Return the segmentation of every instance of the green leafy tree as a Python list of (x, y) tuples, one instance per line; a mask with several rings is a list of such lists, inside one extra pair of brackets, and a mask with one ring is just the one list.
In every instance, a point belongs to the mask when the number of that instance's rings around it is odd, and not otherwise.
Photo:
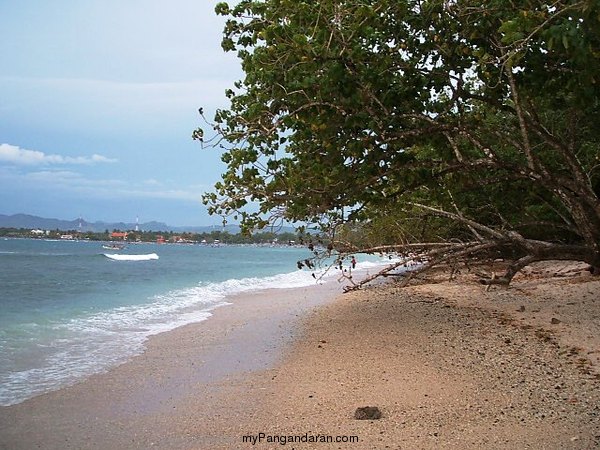
[[(334, 237), (342, 225), (357, 224), (376, 238), (378, 248), (428, 251), (430, 261), (424, 268), (459, 258), (493, 254), (514, 260), (504, 276), (494, 282), (508, 283), (516, 272), (534, 260), (571, 259), (588, 262), (597, 273), (600, 269), (600, 183), (599, 168), (600, 4), (595, 0), (545, 2), (540, 0), (493, 1), (449, 0), (326, 0), (318, 2), (278, 0), (253, 1), (243, 0), (234, 7), (219, 3), (216, 12), (229, 17), (221, 46), (227, 51), (237, 51), (246, 77), (226, 92), (231, 102), (229, 109), (217, 111), (212, 125), (217, 134), (205, 140), (202, 128), (194, 131), (194, 137), (225, 148), (222, 159), (228, 166), (214, 192), (204, 197), (212, 213), (238, 216), (246, 229), (260, 228), (277, 218), (318, 224)], [(352, 251), (372, 249), (353, 245)]]

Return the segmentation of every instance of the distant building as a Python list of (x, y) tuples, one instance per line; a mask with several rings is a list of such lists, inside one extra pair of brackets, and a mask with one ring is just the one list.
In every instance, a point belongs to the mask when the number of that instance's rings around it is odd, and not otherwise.
[(112, 232), (110, 236), (112, 240), (113, 239), (119, 239), (126, 240), (128, 233), (126, 232), (118, 232), (114, 231), (116, 232)]

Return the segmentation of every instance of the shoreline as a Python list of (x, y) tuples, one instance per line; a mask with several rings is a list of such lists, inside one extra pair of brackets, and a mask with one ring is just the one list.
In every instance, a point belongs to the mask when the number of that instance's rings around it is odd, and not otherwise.
[[(22, 404), (0, 408), (0, 448), (124, 448), (206, 449), (253, 448), (242, 436), (288, 436), (359, 436), (358, 444), (293, 444), (300, 448), (590, 448), (600, 445), (600, 305), (597, 299), (600, 281), (551, 266), (536, 266), (515, 279), (511, 288), (485, 291), (470, 273), (448, 282), (446, 272), (402, 290), (390, 283), (343, 295), (337, 283), (285, 290), (271, 290), (238, 295), (233, 305), (217, 308), (210, 319), (158, 335), (148, 341), (145, 353), (116, 368), (71, 387), (28, 400)], [(378, 406), (383, 414), (382, 420), (354, 420), (354, 409), (363, 406)], [(281, 444), (261, 442), (255, 445), (259, 448), (281, 448)]]
[[(208, 394), (212, 398), (230, 381), (256, 371), (265, 370), (279, 362), (299, 331), (298, 319), (312, 309), (332, 300), (340, 290), (336, 282), (296, 288), (268, 289), (235, 294), (224, 299), (228, 304), (214, 309), (208, 319), (186, 325), (148, 337), (144, 352), (105, 372), (92, 375), (74, 384), (29, 399), (11, 406), (0, 406), (0, 449), (61, 448), (105, 448), (112, 445), (116, 448), (146, 448), (169, 433), (172, 411), (188, 401), (191, 391), (201, 399)], [(149, 433), (139, 433), (136, 427), (145, 429)], [(188, 411), (197, 407), (187, 406)]]

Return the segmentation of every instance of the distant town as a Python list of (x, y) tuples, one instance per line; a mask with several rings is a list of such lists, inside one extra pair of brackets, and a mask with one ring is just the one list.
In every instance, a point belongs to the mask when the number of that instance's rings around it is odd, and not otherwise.
[(241, 234), (237, 225), (225, 225), (221, 227), (211, 226), (203, 226), (196, 229), (179, 229), (160, 222), (132, 223), (117, 223), (97, 222), (91, 223), (81, 218), (73, 220), (64, 220), (47, 218), (24, 214), (5, 215), (0, 213), (0, 238), (26, 238), (37, 239), (106, 241), (119, 244), (143, 242), (187, 244), (265, 244), (296, 245), (302, 240), (292, 227), (285, 227), (281, 229), (257, 233), (250, 236)]
[(161, 244), (165, 243), (186, 244), (266, 244), (297, 245), (299, 236), (290, 232), (279, 233), (269, 232), (256, 233), (250, 236), (239, 233), (233, 234), (227, 231), (213, 230), (215, 231), (197, 233), (187, 232), (179, 233), (167, 231), (156, 232), (152, 231), (128, 230), (129, 231), (116, 230), (100, 232), (86, 232), (75, 230), (53, 230), (17, 228), (0, 228), (0, 238), (20, 238), (66, 240), (83, 240), (122, 243), (129, 243), (152, 242)]

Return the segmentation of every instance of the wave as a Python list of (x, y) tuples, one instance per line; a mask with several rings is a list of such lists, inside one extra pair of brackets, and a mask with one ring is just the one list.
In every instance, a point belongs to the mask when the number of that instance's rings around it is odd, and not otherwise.
[(139, 261), (158, 260), (159, 256), (155, 253), (148, 254), (103, 254), (108, 258), (119, 261)]
[[(208, 319), (216, 308), (230, 304), (233, 295), (257, 290), (299, 288), (337, 278), (340, 272), (330, 268), (317, 271), (296, 270), (288, 273), (263, 277), (232, 278), (221, 282), (202, 282), (188, 288), (174, 289), (147, 298), (144, 303), (131, 304), (85, 315), (54, 321), (28, 329), (28, 338), (12, 342), (17, 345), (11, 353), (16, 359), (7, 354), (3, 356), (20, 363), (16, 366), (8, 361), (0, 362), (8, 370), (0, 373), (0, 405), (9, 405), (18, 403), (39, 394), (65, 387), (91, 375), (103, 372), (143, 352), (145, 343), (149, 337), (188, 324)], [(362, 260), (356, 268), (365, 271), (390, 263), (388, 260), (370, 261)], [(121, 257), (141, 255), (113, 255)]]
[(85, 316), (51, 323), (31, 329), (27, 346), (37, 341), (39, 345), (33, 345), (38, 350), (17, 350), (20, 361), (29, 361), (26, 365), (8, 372), (0, 373), (0, 405), (6, 406), (18, 403), (34, 396), (70, 385), (88, 376), (105, 371), (143, 352), (145, 343), (149, 337), (188, 324), (208, 319), (215, 308), (230, 304), (230, 296), (245, 292), (266, 289), (296, 288), (316, 284), (310, 272), (296, 271), (290, 273), (264, 277), (251, 277), (214, 283), (204, 282), (190, 288), (178, 289), (150, 297), (146, 303), (119, 307)]

